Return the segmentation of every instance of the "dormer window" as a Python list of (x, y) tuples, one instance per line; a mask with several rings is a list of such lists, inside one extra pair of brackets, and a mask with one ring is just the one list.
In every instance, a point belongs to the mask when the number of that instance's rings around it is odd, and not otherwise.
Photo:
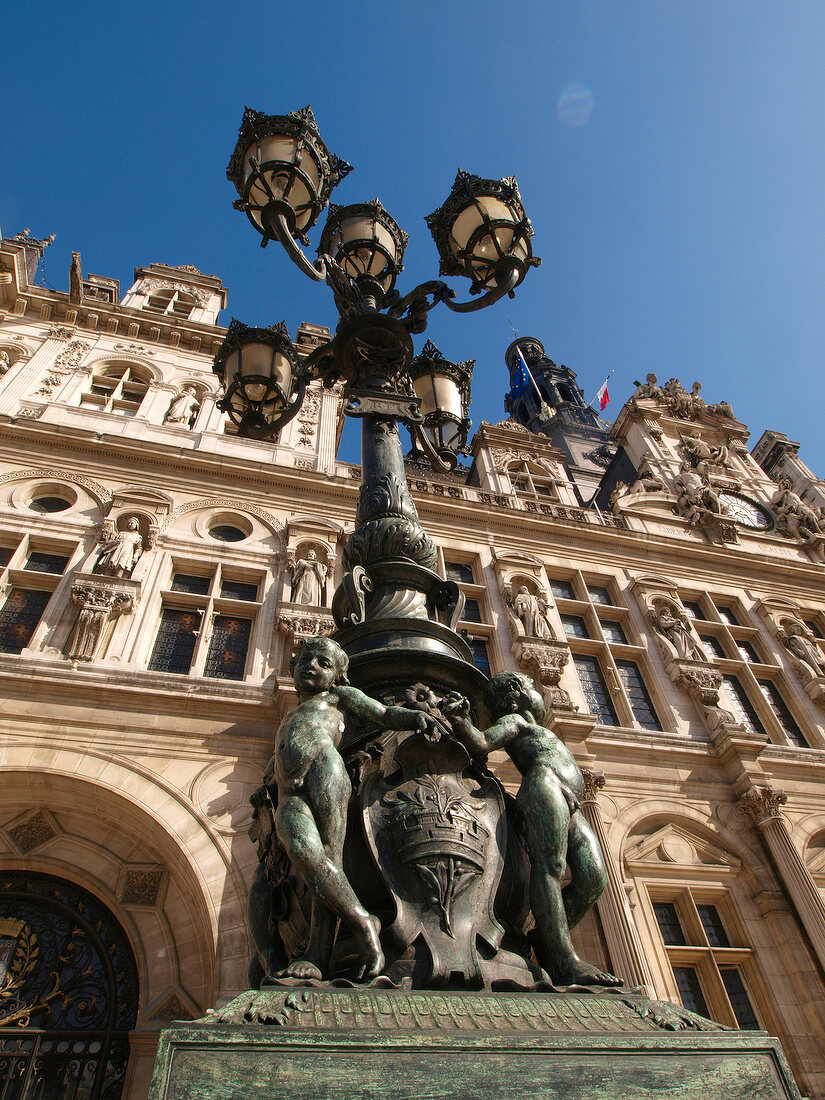
[(180, 318), (188, 318), (197, 305), (197, 300), (193, 295), (181, 290), (170, 288), (164, 288), (150, 295), (144, 309), (158, 314), (176, 316)]
[(530, 499), (558, 500), (558, 492), (556, 488), (556, 479), (537, 467), (532, 466), (525, 461), (509, 465), (508, 472), (513, 490), (519, 497)]

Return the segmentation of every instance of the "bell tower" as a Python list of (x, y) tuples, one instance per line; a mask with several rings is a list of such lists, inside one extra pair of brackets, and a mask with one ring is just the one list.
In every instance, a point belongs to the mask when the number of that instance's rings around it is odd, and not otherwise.
[(565, 467), (582, 502), (586, 503), (592, 498), (615, 450), (610, 441), (608, 427), (593, 408), (585, 403), (584, 395), (576, 380), (576, 374), (565, 365), (558, 365), (547, 356), (541, 342), (533, 336), (523, 336), (513, 341), (504, 353), (510, 376), (510, 389), (505, 398), (505, 409), (515, 421), (535, 433), (544, 435), (566, 455)]

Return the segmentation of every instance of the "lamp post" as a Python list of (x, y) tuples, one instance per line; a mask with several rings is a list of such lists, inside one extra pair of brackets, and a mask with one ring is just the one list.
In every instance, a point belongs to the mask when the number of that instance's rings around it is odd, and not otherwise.
[[(395, 289), (408, 237), (378, 199), (347, 206), (331, 204), (314, 263), (301, 249), (335, 187), (352, 168), (326, 148), (309, 107), (280, 117), (246, 109), (226, 174), (239, 192), (234, 206), (246, 214), (265, 245), (276, 239), (306, 276), (331, 287), (340, 316), (334, 339), (299, 363), (282, 325), (252, 330), (233, 321), (214, 365), (226, 385), (222, 404), (242, 435), (271, 438), (298, 412), (308, 381), (344, 382), (345, 414), (362, 418), (362, 482), (355, 528), (344, 550), (345, 576), (332, 601), (338, 640), (349, 653), (353, 680), (372, 693), (400, 688), (425, 677), (445, 690), (457, 686), (477, 696), (483, 677), (474, 669), (468, 644), (455, 630), (463, 601), (456, 585), (436, 576), (436, 547), (421, 526), (406, 480), (399, 422), (410, 430), (414, 451), (442, 470), (452, 469), (466, 446), (472, 363), (450, 364), (430, 341), (415, 359), (411, 335), (425, 331), (429, 311), (440, 303), (456, 313), (482, 309), (514, 291), (530, 267), (539, 263), (530, 250), (532, 233), (514, 177), (489, 181), (460, 170), (446, 202), (426, 218), (440, 254), (440, 274), (469, 278), (471, 299), (457, 303), (454, 291), (442, 280), (427, 281), (404, 295)], [(388, 660), (388, 654), (403, 649), (403, 662)]]

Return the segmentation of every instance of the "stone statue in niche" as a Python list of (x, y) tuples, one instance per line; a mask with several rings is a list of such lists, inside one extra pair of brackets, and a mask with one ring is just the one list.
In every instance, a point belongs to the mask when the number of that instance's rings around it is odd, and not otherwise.
[(7, 373), (11, 366), (10, 358), (8, 354), (5, 350), (0, 349), (0, 378)]
[(648, 613), (648, 619), (659, 637), (664, 658), (706, 662), (707, 658), (698, 640), (693, 633), (689, 617), (674, 601), (656, 600)]
[(793, 489), (790, 478), (782, 478), (779, 482), (779, 488), (772, 496), (771, 505), (776, 514), (777, 526), (784, 534), (807, 543), (819, 543), (825, 535), (825, 520), (820, 509), (809, 506)]
[[(290, 960), (275, 977), (306, 979), (326, 978), (338, 918), (347, 923), (353, 933), (359, 964), (358, 978), (367, 982), (381, 973), (385, 962), (379, 938), (380, 922), (364, 908), (343, 870), (343, 852), (352, 787), (339, 749), (346, 721), (364, 722), (398, 730), (416, 730), (434, 735), (435, 727), (423, 711), (383, 705), (347, 683), (348, 659), (341, 647), (329, 638), (303, 639), (291, 663), (299, 704), (282, 722), (276, 735), (274, 753), (269, 770), (275, 834), (285, 857), (302, 875), (312, 894), (308, 943), (301, 957)], [(266, 960), (279, 955), (268, 943), (256, 945)], [(264, 927), (268, 922), (258, 913), (252, 921), (253, 929)]]
[(804, 666), (803, 671), (808, 672), (812, 678), (825, 677), (825, 657), (817, 646), (813, 632), (800, 620), (793, 618), (787, 618), (781, 621), (781, 630), (779, 637), (783, 644), (797, 661)]
[(183, 387), (182, 391), (172, 402), (166, 415), (164, 422), (168, 424), (181, 425), (191, 428), (200, 406), (195, 387), (188, 385)]
[(531, 593), (526, 585), (521, 585), (513, 602), (513, 607), (516, 615), (522, 624), (525, 636), (549, 639), (554, 639), (554, 633), (547, 617), (547, 601), (541, 593), (535, 594)]
[(143, 540), (140, 532), (138, 519), (134, 516), (128, 518), (125, 530), (116, 530), (108, 537), (104, 537), (100, 555), (93, 569), (94, 573), (121, 578), (130, 576), (143, 552)]
[[(523, 777), (516, 800), (530, 858), (530, 904), (535, 922), (532, 946), (540, 963), (558, 984), (621, 985), (621, 980), (580, 959), (573, 946), (570, 931), (602, 893), (608, 881), (598, 840), (578, 806), (584, 783), (576, 761), (558, 738), (542, 724), (546, 709), (530, 678), (518, 672), (503, 672), (492, 678), (485, 692), (485, 701), (495, 722), (484, 733), (470, 722), (468, 701), (455, 693), (441, 706), (459, 740), (474, 754), (483, 756), (504, 747)], [(570, 870), (570, 882), (562, 889), (565, 866)]]
[(297, 560), (293, 568), (292, 579), (291, 602), (304, 605), (315, 606), (325, 606), (325, 592), (328, 569), (327, 565), (318, 560), (316, 551), (310, 548), (304, 557)]

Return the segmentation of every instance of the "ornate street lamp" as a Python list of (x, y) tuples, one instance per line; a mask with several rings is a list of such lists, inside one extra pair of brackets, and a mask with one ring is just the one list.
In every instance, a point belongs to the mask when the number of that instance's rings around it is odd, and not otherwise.
[(471, 379), (475, 361), (449, 362), (429, 339), (410, 365), (409, 374), (415, 392), (421, 403), (420, 410), (424, 419), (413, 437), (415, 454), (419, 454), (418, 445), (423, 444), (423, 451), (436, 464), (450, 469), (455, 466), (459, 454), (466, 454), (467, 437), (471, 423), (468, 417)]
[[(227, 174), (239, 193), (235, 206), (245, 212), (265, 242), (276, 238), (306, 276), (330, 284), (340, 316), (335, 337), (298, 364), (283, 328), (245, 330), (234, 321), (214, 365), (227, 386), (222, 405), (244, 436), (271, 437), (297, 412), (307, 381), (342, 382), (346, 414), (362, 418), (362, 484), (355, 529), (344, 548), (345, 577), (332, 602), (338, 639), (350, 655), (352, 680), (377, 695), (426, 676), (445, 690), (457, 686), (478, 697), (480, 681), (468, 643), (453, 630), (461, 609), (458, 587), (438, 577), (436, 547), (421, 527), (408, 487), (398, 424), (406, 424), (417, 447), (437, 469), (451, 469), (466, 446), (472, 363), (449, 363), (430, 342), (415, 360), (411, 335), (425, 331), (428, 312), (440, 302), (458, 313), (480, 309), (511, 293), (538, 260), (531, 254), (531, 231), (514, 178), (487, 180), (460, 171), (445, 204), (426, 219), (440, 252), (442, 274), (469, 278), (472, 300), (456, 303), (454, 291), (442, 280), (426, 281), (402, 296), (395, 288), (408, 238), (378, 199), (347, 206), (331, 205), (315, 263), (298, 247), (350, 166), (330, 153), (321, 138), (310, 108), (289, 114), (271, 116), (246, 109)], [(386, 660), (391, 648), (405, 650), (404, 662)]]
[(331, 257), (349, 279), (361, 287), (368, 285), (367, 280), (373, 280), (380, 288), (379, 294), (390, 291), (403, 267), (402, 260), (409, 235), (403, 232), (377, 198), (368, 202), (349, 206), (330, 205), (326, 226), (322, 232), (318, 255)]

